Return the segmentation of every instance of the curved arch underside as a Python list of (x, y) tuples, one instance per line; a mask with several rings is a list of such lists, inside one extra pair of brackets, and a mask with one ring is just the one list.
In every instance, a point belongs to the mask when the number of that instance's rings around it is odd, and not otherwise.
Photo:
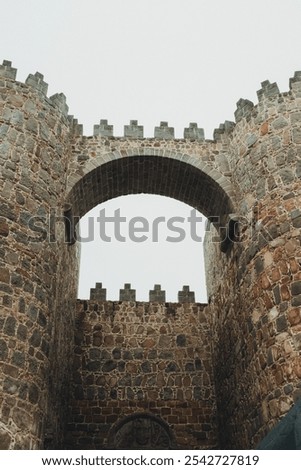
[(185, 203), (198, 210), (210, 219), (218, 217), (222, 219), (233, 210), (230, 198), (221, 187), (208, 175), (188, 163), (169, 158), (149, 156), (134, 156), (114, 160), (104, 164), (91, 171), (78, 181), (72, 189), (67, 201), (72, 207), (73, 216), (78, 220), (94, 207), (103, 202), (124, 195), (144, 193), (155, 194), (170, 197)]

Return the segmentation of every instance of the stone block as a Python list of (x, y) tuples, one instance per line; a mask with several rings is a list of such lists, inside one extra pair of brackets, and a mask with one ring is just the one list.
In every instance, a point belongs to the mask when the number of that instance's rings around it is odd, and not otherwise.
[(250, 119), (252, 111), (253, 111), (254, 105), (250, 100), (244, 99), (240, 99), (237, 103), (237, 107), (235, 113), (234, 111), (235, 119), (237, 123), (244, 118), (249, 119)]
[(8, 351), (8, 347), (6, 341), (4, 339), (0, 339), (0, 361), (5, 361), (6, 357), (7, 359)]
[(26, 80), (25, 83), (43, 94), (44, 95), (46, 95), (48, 90), (48, 85), (45, 81), (44, 83), (44, 76), (38, 72), (37, 71), (34, 75), (30, 74)]
[(301, 80), (301, 71), (297, 71), (294, 73), (294, 77), (293, 77), (289, 79), (289, 83), (290, 89), (293, 89), (295, 84), (298, 84)]
[(150, 290), (149, 293), (149, 301), (152, 302), (165, 302), (165, 297), (166, 297), (165, 293), (166, 292), (161, 290), (161, 285), (155, 285), (154, 288), (154, 290)]
[(4, 60), (2, 64), (1, 66), (0, 64), (0, 77), (2, 78), (6, 78), (14, 80), (16, 79), (17, 69), (13, 68), (12, 66), (12, 62), (7, 60)]
[(8, 432), (3, 429), (0, 429), (0, 450), (6, 450), (10, 449), (10, 445), (12, 440), (11, 436)]
[(68, 113), (68, 106), (66, 102), (66, 96), (62, 93), (58, 93), (54, 95), (53, 95), (49, 98), (50, 100), (54, 105), (54, 106), (58, 108), (63, 115), (67, 117)]
[(184, 131), (184, 139), (188, 139), (200, 141), (204, 141), (205, 137), (204, 133), (204, 129), (198, 127), (197, 123), (190, 123), (188, 128), (185, 128)]
[(274, 98), (278, 96), (279, 96), (279, 89), (277, 84), (275, 83), (270, 83), (269, 80), (267, 80), (261, 83), (262, 88), (258, 91), (257, 92), (258, 100), (260, 101), (264, 98), (271, 99), (269, 98)]
[(69, 121), (72, 134), (72, 135), (77, 136), (82, 136), (83, 134), (83, 125), (78, 123), (78, 119), (74, 119), (74, 117), (69, 115), (68, 117), (68, 121)]
[(4, 324), (4, 329), (3, 327), (4, 334), (8, 335), (9, 336), (14, 336), (15, 334), (16, 322), (17, 324), (15, 317), (9, 316), (11, 317), (7, 317), (6, 320)]
[(301, 294), (297, 295), (292, 298), (292, 306), (294, 307), (301, 306)]
[(271, 124), (272, 127), (277, 130), (281, 129), (287, 126), (288, 126), (289, 122), (288, 124), (287, 118), (286, 120), (283, 116), (279, 116), (281, 117), (276, 118)]
[(94, 125), (94, 131), (93, 135), (95, 136), (108, 137), (113, 137), (113, 125), (109, 125), (107, 120), (100, 120), (100, 124), (98, 125)]
[(300, 144), (301, 142), (301, 132), (300, 128), (293, 128), (292, 131), (292, 139), (295, 144)]
[(4, 283), (9, 284), (10, 280), (10, 273), (8, 268), (0, 268), (0, 282)]
[(164, 122), (160, 122), (160, 126), (159, 127), (155, 127), (154, 136), (155, 138), (160, 139), (165, 139), (169, 140), (170, 139), (174, 139), (174, 128), (168, 126), (168, 122), (162, 121)]
[(195, 301), (195, 294), (192, 290), (191, 292), (189, 286), (183, 286), (183, 290), (178, 292), (178, 302), (181, 303), (194, 303)]
[(177, 346), (181, 347), (185, 347), (187, 343), (187, 339), (185, 334), (178, 334), (176, 338), (176, 342)]
[(143, 138), (143, 126), (139, 125), (137, 120), (131, 120), (129, 125), (125, 125), (124, 128), (124, 137), (129, 138), (133, 138), (138, 139)]
[(91, 288), (90, 291), (90, 300), (101, 301), (106, 301), (106, 289), (102, 287), (102, 283), (96, 283), (95, 286), (95, 288)]
[(296, 281), (292, 283), (291, 287), (291, 291), (293, 296), (297, 296), (297, 295), (301, 294), (301, 281)]
[(5, 237), (7, 237), (9, 234), (9, 226), (5, 220), (4, 218), (0, 218), (0, 236)]
[(120, 301), (135, 301), (136, 299), (136, 291), (133, 289), (131, 289), (131, 284), (124, 284), (124, 289), (120, 289), (120, 293), (119, 298)]

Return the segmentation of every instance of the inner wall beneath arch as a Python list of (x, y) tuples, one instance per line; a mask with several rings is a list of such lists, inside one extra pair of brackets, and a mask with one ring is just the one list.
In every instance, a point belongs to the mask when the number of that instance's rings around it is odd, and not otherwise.
[[(73, 375), (73, 383), (69, 403), (69, 418), (63, 445), (64, 449), (166, 449), (176, 447), (180, 449), (212, 449), (217, 447), (217, 427), (216, 402), (212, 363), (212, 348), (207, 306), (194, 303), (173, 303), (113, 302), (77, 301)], [(119, 431), (119, 424), (125, 419), (133, 420), (139, 413), (148, 413), (166, 424), (167, 434), (175, 438), (166, 442), (166, 435), (156, 436), (153, 426), (145, 419), (126, 429), (126, 433), (131, 433), (130, 443)], [(137, 424), (141, 430), (137, 436)]]

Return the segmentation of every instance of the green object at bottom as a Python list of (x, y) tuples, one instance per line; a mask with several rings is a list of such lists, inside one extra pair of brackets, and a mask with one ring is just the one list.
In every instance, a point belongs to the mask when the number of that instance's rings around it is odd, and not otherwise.
[(263, 450), (301, 450), (301, 400), (299, 400), (291, 409), (286, 416), (282, 418), (275, 428), (270, 431), (267, 435), (260, 443), (256, 449)]

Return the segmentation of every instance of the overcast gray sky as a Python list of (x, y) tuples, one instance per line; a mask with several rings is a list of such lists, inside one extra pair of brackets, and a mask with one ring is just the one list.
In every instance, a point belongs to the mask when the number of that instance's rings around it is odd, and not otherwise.
[[(29, 73), (42, 72), (49, 85), (49, 95), (59, 92), (65, 93), (70, 112), (83, 124), (85, 135), (92, 135), (93, 125), (106, 118), (114, 125), (115, 135), (123, 135), (123, 125), (136, 118), (145, 128), (145, 136), (153, 136), (153, 129), (162, 121), (168, 121), (175, 129), (176, 138), (182, 137), (184, 128), (191, 122), (196, 122), (205, 129), (206, 138), (212, 138), (212, 130), (226, 120), (233, 120), (236, 102), (242, 97), (257, 102), (256, 93), (263, 80), (277, 81), (281, 91), (287, 91), (289, 78), (296, 70), (301, 70), (301, 0), (84, 0), (0, 0), (1, 21), (0, 48), (2, 59), (12, 60), (14, 66), (18, 68), (18, 79), (24, 81)], [(99, 237), (92, 243), (82, 244), (82, 267), (80, 297), (87, 298), (96, 281), (102, 282), (108, 290), (108, 297), (113, 300), (118, 298), (118, 291), (126, 281), (137, 289), (137, 299), (146, 300), (148, 291), (158, 282), (167, 290), (167, 300), (176, 300), (176, 293), (183, 284), (190, 284), (200, 302), (206, 299), (201, 255), (203, 250), (199, 242), (190, 243), (188, 235), (183, 243), (167, 243), (163, 232), (159, 243), (100, 243)], [(110, 201), (104, 205), (109, 216), (119, 207), (125, 217), (144, 216), (150, 220), (158, 216), (175, 216), (188, 217), (191, 209), (171, 199), (141, 196), (130, 196)]]

